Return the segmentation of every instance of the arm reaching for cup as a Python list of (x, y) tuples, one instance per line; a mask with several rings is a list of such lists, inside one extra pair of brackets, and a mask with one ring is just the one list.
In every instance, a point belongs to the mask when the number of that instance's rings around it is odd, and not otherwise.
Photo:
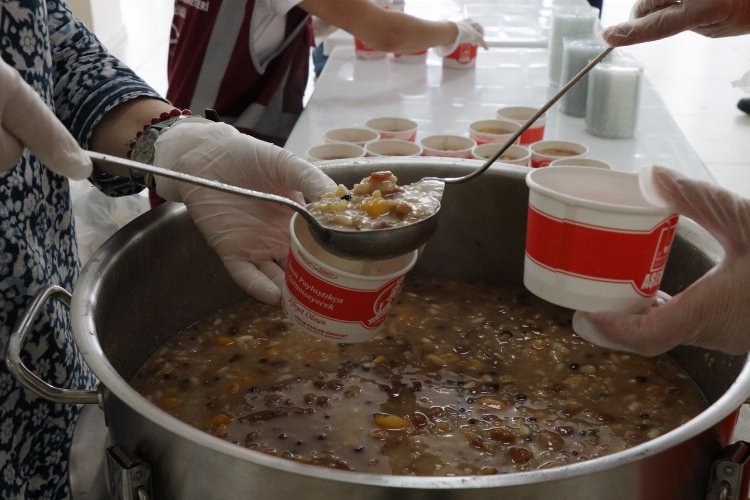
[(25, 82), (17, 71), (0, 59), (0, 136), (0, 173), (17, 165), (25, 147), (29, 148), (45, 165), (60, 174), (75, 179), (84, 179), (92, 174), (92, 163), (83, 153), (75, 139), (33, 89)]
[(663, 167), (654, 167), (641, 172), (644, 193), (651, 202), (670, 205), (679, 213), (694, 220), (712, 234), (724, 248), (725, 256), (719, 264), (687, 288), (673, 297), (663, 294), (651, 308), (636, 314), (576, 312), (573, 319), (574, 330), (583, 338), (601, 346), (650, 356), (662, 353), (680, 344), (696, 346), (736, 354), (750, 352), (750, 307), (750, 201), (710, 183), (691, 180)]
[[(249, 294), (267, 303), (278, 304), (281, 298), (280, 290), (284, 277), (284, 264), (289, 248), (289, 223), (292, 213), (289, 208), (164, 178), (156, 178), (156, 192), (164, 199), (185, 203), (189, 213), (203, 235), (219, 256), (233, 279)], [(177, 171), (222, 182), (282, 196), (304, 204), (303, 198), (316, 199), (321, 195), (336, 188), (336, 184), (318, 168), (279, 147), (244, 134), (226, 124), (209, 122), (199, 123), (187, 121), (171, 127), (156, 140), (155, 164)]]
[(610, 46), (623, 46), (652, 41), (668, 37), (684, 31), (690, 30), (705, 36), (715, 38), (740, 35), (750, 33), (750, 3), (744, 0), (638, 0), (631, 10), (630, 20), (605, 29), (602, 33), (604, 39)]

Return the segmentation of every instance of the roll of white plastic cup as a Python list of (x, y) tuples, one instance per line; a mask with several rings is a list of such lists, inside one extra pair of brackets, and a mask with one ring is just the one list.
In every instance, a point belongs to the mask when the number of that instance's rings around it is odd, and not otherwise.
[(678, 216), (669, 209), (650, 205), (640, 193), (637, 174), (601, 169), (571, 166), (532, 170), (525, 179), (530, 189), (524, 271), (524, 285), (534, 294), (548, 301), (567, 308), (589, 312), (635, 312), (650, 306), (659, 288), (678, 222)]
[(324, 136), (324, 142), (329, 143), (342, 142), (356, 144), (362, 146), (369, 142), (380, 138), (379, 132), (368, 128), (360, 127), (346, 127), (342, 128), (332, 129), (326, 132)]
[(601, 63), (592, 69), (589, 74), (585, 120), (586, 130), (593, 135), (606, 138), (628, 138), (634, 136), (640, 103), (640, 90), (643, 67), (635, 61), (618, 61), (609, 63)]
[(282, 290), (282, 306), (286, 314), (300, 329), (314, 336), (340, 343), (348, 343), (365, 341), (375, 335), (382, 326), (402, 287), (405, 275), (415, 265), (418, 255), (417, 250), (405, 255), (389, 259), (376, 261), (361, 261), (345, 259), (333, 255), (318, 245), (310, 233), (306, 223), (295, 212), (290, 223), (291, 242), (285, 275), (285, 285)]
[(360, 158), (365, 156), (365, 149), (357, 144), (347, 143), (329, 143), (310, 147), (307, 151), (307, 157), (309, 161), (314, 162), (331, 160), (346, 159)]
[[(513, 144), (506, 151), (502, 153), (500, 157), (497, 161), (503, 163), (526, 166), (528, 167), (530, 163), (531, 153), (527, 147)], [(483, 160), (487, 160), (495, 155), (499, 149), (505, 145), (501, 143), (487, 143), (474, 147), (472, 151), (473, 158)]]
[[(593, 59), (606, 48), (599, 38), (587, 38), (565, 37), (563, 43), (561, 82), (568, 82), (576, 75)], [(570, 116), (585, 117), (588, 82), (588, 75), (585, 75), (571, 88), (563, 95), (560, 101), (560, 111)]]
[(563, 48), (563, 38), (568, 37), (577, 37), (581, 38), (593, 36), (596, 31), (599, 12), (598, 8), (576, 4), (558, 6), (553, 9), (550, 25), (548, 46), (549, 50), (549, 79), (552, 84), (558, 84), (562, 82), (561, 75)]

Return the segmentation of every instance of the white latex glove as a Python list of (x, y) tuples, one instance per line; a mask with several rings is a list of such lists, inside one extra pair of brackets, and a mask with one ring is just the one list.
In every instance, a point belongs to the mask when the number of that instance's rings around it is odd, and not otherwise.
[(451, 45), (438, 46), (434, 48), (436, 52), (440, 57), (446, 57), (455, 51), (459, 45), (466, 44), (474, 44), (482, 47), (486, 49), (490, 48), (484, 38), (484, 31), (481, 24), (471, 19), (465, 19), (456, 23), (458, 30), (458, 35)]
[[(222, 260), (227, 270), (240, 287), (253, 297), (271, 304), (280, 303), (285, 263), (289, 247), (289, 222), (293, 211), (276, 203), (261, 201), (164, 178), (156, 177), (156, 190), (158, 195), (168, 200), (183, 202), (200, 231)], [(155, 165), (181, 172), (255, 190), (283, 196), (304, 204), (303, 196), (310, 200), (316, 199), (325, 192), (335, 190), (336, 184), (317, 167), (274, 145), (243, 134), (227, 124), (208, 122), (204, 123), (187, 122), (174, 125), (161, 135), (155, 143)]]
[(10, 170), (18, 163), (26, 146), (44, 165), (62, 175), (75, 179), (85, 179), (92, 174), (92, 164), (90, 159), (84, 155), (77, 142), (35, 91), (25, 82), (17, 71), (0, 59), (0, 172)]
[(691, 30), (702, 35), (714, 38), (746, 34), (750, 32), (750, 2), (742, 0), (638, 0), (631, 11), (630, 20), (603, 30), (602, 35), (605, 41), (612, 46), (630, 45), (665, 38), (684, 31)]
[[(647, 199), (658, 204), (665, 202), (679, 213), (692, 219), (713, 235), (724, 248), (725, 256), (719, 264), (687, 288), (673, 297), (663, 294), (652, 307), (638, 314), (592, 313), (575, 312), (573, 319), (573, 329), (582, 337), (601, 346), (649, 355), (658, 355), (680, 344), (690, 345), (736, 354), (750, 352), (750, 201), (713, 184), (691, 180), (675, 172), (662, 167), (653, 167), (650, 178), (644, 178)], [(650, 171), (646, 170), (640, 174), (645, 177)]]

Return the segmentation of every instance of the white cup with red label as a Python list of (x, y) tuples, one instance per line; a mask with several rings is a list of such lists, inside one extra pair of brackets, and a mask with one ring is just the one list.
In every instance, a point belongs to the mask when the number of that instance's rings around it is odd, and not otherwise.
[(531, 153), (531, 158), (530, 167), (535, 168), (546, 167), (555, 160), (565, 158), (577, 158), (585, 156), (589, 151), (588, 147), (582, 144), (570, 141), (550, 140), (535, 142), (529, 146)]
[[(507, 148), (496, 161), (504, 163), (524, 166), (529, 167), (531, 154), (528, 148), (514, 144)], [(473, 158), (481, 160), (487, 160), (495, 155), (500, 148), (504, 147), (504, 144), (498, 143), (485, 143), (487, 144), (478, 145), (472, 149)]]
[(415, 142), (418, 125), (414, 120), (400, 117), (377, 117), (367, 121), (365, 125), (369, 128), (378, 132), (381, 139), (400, 139)]
[(355, 37), (355, 52), (357, 59), (366, 60), (371, 60), (382, 59), (386, 57), (387, 53), (374, 49), (366, 44), (361, 40)]
[(473, 139), (459, 135), (443, 134), (438, 134), (425, 137), (420, 141), (423, 151), (422, 155), (427, 156), (461, 158), (472, 158), (472, 150), (477, 144)]
[(356, 144), (348, 143), (330, 143), (313, 146), (308, 149), (306, 154), (309, 161), (314, 162), (343, 159), (351, 159), (364, 157), (366, 154), (364, 147)]
[(365, 145), (366, 155), (373, 157), (380, 157), (403, 156), (409, 157), (414, 156), (421, 156), (422, 152), (422, 147), (418, 144), (409, 141), (398, 139), (382, 139), (369, 142)]
[(324, 143), (335, 143), (340, 142), (356, 144), (364, 147), (365, 144), (371, 141), (379, 139), (380, 135), (377, 131), (363, 127), (345, 127), (328, 130), (324, 135)]
[(583, 167), (607, 169), (609, 170), (613, 169), (612, 165), (604, 161), (591, 158), (574, 157), (572, 158), (562, 158), (552, 161), (549, 165), (550, 167), (555, 166), (579, 166)]
[(456, 49), (450, 54), (444, 57), (443, 58), (443, 67), (455, 69), (470, 69), (475, 67), (478, 48), (479, 47), (475, 44), (466, 43), (458, 45)]
[(525, 178), (530, 190), (524, 268), (524, 285), (534, 294), (557, 305), (585, 312), (636, 312), (651, 305), (658, 291), (677, 227), (678, 217), (670, 208), (652, 206), (640, 193), (637, 174), (595, 168), (570, 166), (563, 168), (549, 168), (533, 170)]
[(406, 274), (416, 263), (418, 251), (385, 260), (365, 261), (345, 259), (334, 255), (324, 249), (314, 240), (305, 221), (294, 213), (290, 223), (291, 240), (285, 275), (285, 285), (282, 290), (282, 306), (287, 316), (301, 330), (317, 337), (341, 343), (362, 342), (374, 336), (383, 325), (402, 287)]
[[(509, 120), (490, 119), (475, 121), (469, 124), (469, 137), (475, 140), (478, 145), (489, 143), (500, 143), (505, 144), (522, 126)], [(513, 142), (518, 143), (518, 139)]]
[[(507, 106), (501, 108), (496, 111), (496, 115), (497, 119), (506, 120), (510, 120), (522, 126), (538, 112), (538, 108), (526, 106)], [(524, 145), (528, 145), (543, 140), (546, 124), (547, 114), (545, 113), (534, 121), (531, 127), (524, 131), (519, 140), (519, 144)]]

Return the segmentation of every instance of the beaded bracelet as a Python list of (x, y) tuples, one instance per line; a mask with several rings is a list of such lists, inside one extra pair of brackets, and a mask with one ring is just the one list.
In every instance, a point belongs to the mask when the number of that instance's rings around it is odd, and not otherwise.
[[(174, 108), (170, 111), (162, 112), (159, 116), (152, 118), (149, 122), (145, 123), (142, 129), (137, 132), (134, 138), (129, 141), (129, 149), (127, 153), (127, 157), (136, 161), (149, 164), (153, 164), (155, 152), (155, 148), (154, 144), (158, 138), (165, 130), (178, 121), (194, 116), (191, 110)], [(131, 180), (136, 184), (153, 188), (153, 176), (139, 171), (131, 171)]]

